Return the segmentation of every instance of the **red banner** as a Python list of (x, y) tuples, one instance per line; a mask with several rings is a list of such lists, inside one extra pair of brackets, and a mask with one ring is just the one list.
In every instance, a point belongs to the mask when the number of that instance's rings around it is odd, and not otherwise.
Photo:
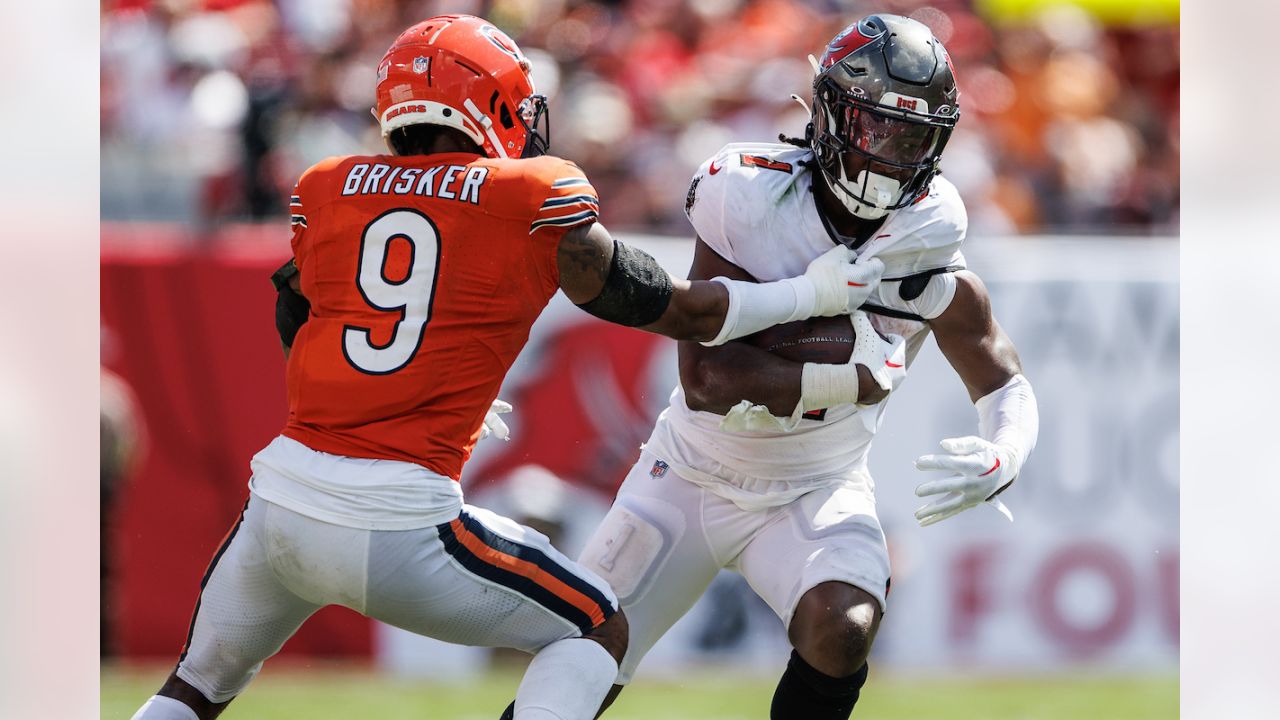
[[(103, 508), (109, 527), (110, 576), (104, 585), (114, 646), (121, 655), (176, 657), (183, 644), (204, 571), (221, 539), (235, 521), (247, 497), (248, 460), (282, 429), (286, 412), (283, 357), (274, 327), (274, 292), (268, 275), (288, 257), (287, 235), (274, 227), (234, 227), (216, 247), (198, 246), (178, 228), (104, 225), (102, 232), (101, 299), (104, 365), (119, 374), (134, 390), (145, 427), (145, 453), (117, 493), (111, 509)], [(286, 646), (283, 653), (368, 656), (372, 651), (369, 622), (346, 609), (330, 608), (317, 613)]]

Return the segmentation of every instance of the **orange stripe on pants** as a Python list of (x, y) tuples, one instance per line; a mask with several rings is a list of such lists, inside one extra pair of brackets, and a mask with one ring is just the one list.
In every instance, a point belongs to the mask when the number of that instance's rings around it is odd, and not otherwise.
[(603, 612), (599, 606), (584, 594), (566, 584), (543, 569), (532, 563), (502, 552), (484, 543), (482, 539), (469, 531), (459, 519), (453, 519), (450, 524), (455, 536), (473, 554), (490, 564), (529, 579), (535, 583), (589, 616), (594, 626), (598, 626), (605, 621)]

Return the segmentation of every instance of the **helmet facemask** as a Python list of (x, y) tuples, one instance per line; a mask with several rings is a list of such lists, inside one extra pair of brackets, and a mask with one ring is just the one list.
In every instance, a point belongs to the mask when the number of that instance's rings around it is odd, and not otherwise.
[(943, 151), (959, 115), (943, 118), (902, 108), (879, 105), (865, 99), (860, 88), (844, 90), (830, 76), (819, 79), (815, 85), (812, 145), (824, 177), (848, 211), (858, 218), (875, 219), (915, 202), (936, 172)]
[(549, 110), (546, 96), (534, 93), (521, 102), (516, 113), (519, 120), (526, 132), (526, 140), (521, 154), (522, 158), (538, 157), (546, 154), (550, 146), (550, 129)]

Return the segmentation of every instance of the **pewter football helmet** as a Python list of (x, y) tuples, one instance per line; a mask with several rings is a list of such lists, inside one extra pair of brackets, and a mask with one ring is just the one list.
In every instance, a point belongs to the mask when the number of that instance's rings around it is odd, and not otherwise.
[(851, 25), (830, 41), (819, 63), (813, 86), (813, 122), (808, 138), (824, 176), (848, 210), (857, 217), (874, 219), (915, 202), (924, 193), (936, 172), (944, 148), (959, 117), (958, 94), (949, 55), (925, 24), (898, 15), (880, 14), (867, 17)]

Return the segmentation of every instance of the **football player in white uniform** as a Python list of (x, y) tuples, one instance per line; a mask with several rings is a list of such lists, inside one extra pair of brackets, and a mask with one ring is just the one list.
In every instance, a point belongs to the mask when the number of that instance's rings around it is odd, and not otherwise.
[(976, 435), (942, 440), (941, 453), (918, 458), (917, 469), (952, 473), (924, 481), (915, 492), (931, 499), (915, 516), (925, 526), (987, 501), (1005, 511), (996, 496), (1010, 485), (1034, 447), (1038, 430), (1037, 404), (1012, 343), (993, 317), (988, 294), (979, 277), (964, 269), (965, 210), (954, 186), (936, 173), (941, 153), (960, 115), (950, 57), (926, 25), (895, 15), (873, 15), (851, 25), (831, 41), (815, 70), (812, 121), (802, 142), (728, 145), (699, 168), (688, 193), (685, 208), (698, 237), (690, 279), (776, 280), (801, 272), (810, 261), (838, 243), (884, 263), (884, 275), (862, 308), (879, 331), (905, 341), (879, 368), (857, 349), (874, 336), (862, 312), (854, 312), (854, 329), (862, 328), (849, 364), (798, 363), (742, 341), (711, 347), (691, 341), (679, 344), (679, 384), (606, 518), (582, 555), (582, 563), (610, 582), (630, 621), (631, 641), (609, 704), (659, 637), (692, 606), (721, 567), (737, 570), (785, 623), (794, 651), (773, 699), (771, 718), (821, 720), (849, 717), (868, 672), (866, 661), (885, 603), (891, 571), (866, 457), (884, 408), (883, 395), (859, 380), (856, 363), (868, 365), (884, 388), (906, 371), (931, 332), (979, 411)]

